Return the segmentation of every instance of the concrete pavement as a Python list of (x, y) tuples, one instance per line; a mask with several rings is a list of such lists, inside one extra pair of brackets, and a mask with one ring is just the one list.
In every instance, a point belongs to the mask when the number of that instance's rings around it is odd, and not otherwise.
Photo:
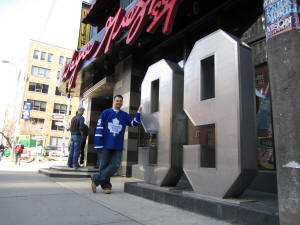
[(37, 171), (41, 168), (48, 168), (51, 166), (65, 166), (67, 163), (65, 158), (64, 157), (62, 161), (44, 161), (42, 162), (34, 161), (30, 163), (24, 162), (26, 161), (21, 160), (21, 165), (15, 165), (15, 163), (11, 161), (11, 158), (9, 157), (2, 157), (1, 161), (0, 162), (0, 171)]
[(9, 171), (0, 171), (0, 225), (67, 225), (102, 225), (106, 224), (123, 225), (134, 225), (138, 224), (153, 225), (178, 225), (228, 225), (229, 223), (193, 213), (131, 195), (123, 192), (124, 182), (135, 181), (134, 179), (116, 177), (112, 179), (113, 187), (113, 194), (109, 195), (104, 194), (100, 191), (94, 195), (90, 190), (90, 179), (51, 178), (44, 176), (35, 172)]

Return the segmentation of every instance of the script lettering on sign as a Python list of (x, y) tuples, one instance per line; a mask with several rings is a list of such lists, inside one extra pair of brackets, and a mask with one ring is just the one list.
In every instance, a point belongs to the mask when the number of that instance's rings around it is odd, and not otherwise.
[(65, 69), (63, 73), (62, 80), (64, 82), (71, 77), (68, 87), (70, 89), (74, 88), (78, 72), (79, 72), (84, 61), (89, 59), (92, 57), (96, 58), (104, 54), (108, 54), (112, 51), (113, 43), (121, 38), (127, 29), (129, 31), (126, 35), (126, 44), (131, 45), (135, 43), (142, 32), (148, 19), (151, 18), (152, 20), (149, 26), (147, 27), (146, 32), (150, 33), (154, 33), (161, 24), (163, 26), (162, 33), (166, 35), (170, 34), (172, 30), (176, 14), (179, 7), (183, 0), (139, 0), (129, 12), (127, 16), (124, 9), (120, 8), (114, 17), (109, 17), (105, 25), (105, 31), (104, 36), (101, 42), (95, 41), (93, 43), (89, 43), (85, 51), (75, 51), (71, 61), (69, 65), (65, 65)]
[(99, 43), (100, 42), (96, 41), (87, 44), (86, 49), (87, 50), (79, 52), (75, 50), (72, 57), (70, 64), (67, 64), (66, 62), (64, 69), (61, 80), (64, 82), (68, 79), (70, 78), (69, 84), (68, 88), (71, 89), (75, 87), (75, 84), (78, 72), (79, 72), (84, 60), (89, 59), (94, 53), (98, 47)]

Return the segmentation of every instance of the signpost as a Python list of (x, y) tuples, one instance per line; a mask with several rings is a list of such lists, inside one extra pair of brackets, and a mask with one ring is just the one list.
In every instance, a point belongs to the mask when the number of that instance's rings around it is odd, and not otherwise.
[(62, 143), (61, 152), (61, 161), (63, 157), (64, 157), (65, 153), (66, 136), (68, 124), (69, 118), (69, 113), (71, 102), (71, 98), (72, 97), (68, 96), (68, 100), (67, 109), (66, 115), (64, 117), (64, 123), (63, 121), (64, 130)]

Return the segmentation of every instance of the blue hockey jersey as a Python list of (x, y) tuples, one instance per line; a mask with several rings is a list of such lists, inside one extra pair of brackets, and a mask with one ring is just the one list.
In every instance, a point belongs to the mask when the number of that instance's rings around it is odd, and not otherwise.
[(107, 149), (118, 150), (122, 151), (124, 142), (124, 135), (126, 126), (138, 126), (140, 123), (140, 114), (138, 111), (135, 118), (133, 118), (127, 113), (121, 110), (117, 112), (111, 108), (103, 111), (99, 118), (96, 129), (94, 143), (94, 148), (99, 149), (103, 149), (101, 148)]

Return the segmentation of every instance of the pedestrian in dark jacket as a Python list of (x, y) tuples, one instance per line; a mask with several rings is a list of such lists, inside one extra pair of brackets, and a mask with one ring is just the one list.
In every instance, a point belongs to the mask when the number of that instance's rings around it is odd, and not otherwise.
[(84, 117), (81, 115), (83, 115), (85, 110), (82, 106), (78, 108), (78, 110), (76, 116), (73, 117), (71, 121), (71, 128), (70, 126), (71, 138), (70, 147), (68, 159), (68, 167), (71, 168), (75, 167), (76, 169), (80, 167), (78, 160), (80, 152), (80, 146), (82, 139), (84, 128)]
[(0, 162), (2, 158), (2, 157), (4, 154), (4, 150), (5, 148), (3, 144), (1, 142), (0, 147)]
[(80, 164), (83, 164), (84, 162), (84, 150), (86, 143), (87, 138), (89, 134), (89, 128), (86, 124), (82, 125), (84, 126), (83, 132), (82, 139), (80, 147)]

